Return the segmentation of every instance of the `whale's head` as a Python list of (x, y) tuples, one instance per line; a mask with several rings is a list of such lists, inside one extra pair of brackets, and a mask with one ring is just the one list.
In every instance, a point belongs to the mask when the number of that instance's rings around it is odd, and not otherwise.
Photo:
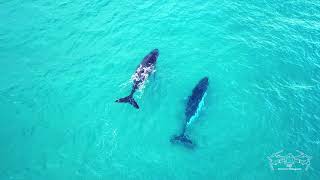
[(205, 92), (207, 89), (209, 82), (209, 81), (208, 77), (205, 77), (201, 79), (198, 83), (196, 87), (196, 89), (201, 90), (199, 91)]
[(200, 84), (203, 86), (207, 86), (209, 82), (209, 81), (208, 77), (205, 77), (201, 79), (199, 83)]
[(149, 63), (153, 64), (156, 63), (157, 59), (159, 55), (159, 50), (157, 49), (155, 49), (151, 51), (149, 55)]
[(151, 53), (153, 55), (157, 57), (158, 57), (159, 53), (159, 50), (158, 49), (154, 49)]

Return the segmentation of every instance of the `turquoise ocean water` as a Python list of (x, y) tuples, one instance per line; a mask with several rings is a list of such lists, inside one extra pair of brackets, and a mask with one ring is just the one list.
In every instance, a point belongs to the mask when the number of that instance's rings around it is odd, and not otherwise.
[[(90, 1), (78, 0), (45, 1), (33, 0), (1, 0), (0, 6), (0, 180), (23, 180), (92, 179), (115, 180), (133, 179), (142, 180), (150, 179), (169, 180), (227, 179), (260, 180), (287, 179), (320, 180), (320, 2), (316, 0), (222, 1), (194, 1), (94, 0)], [(200, 115), (188, 131), (189, 137), (198, 144), (193, 151), (170, 143), (171, 136), (180, 132), (184, 118), (185, 99), (202, 76), (208, 76), (210, 81), (204, 107)], [(155, 78), (151, 78), (142, 92), (134, 96), (141, 107), (138, 111), (129, 105), (113, 103), (116, 99), (128, 95), (131, 89), (130, 78), (143, 57), (155, 47), (160, 51)], [(307, 171), (271, 171), (268, 156), (282, 150), (286, 153), (294, 153), (298, 150), (312, 157), (310, 167)]]

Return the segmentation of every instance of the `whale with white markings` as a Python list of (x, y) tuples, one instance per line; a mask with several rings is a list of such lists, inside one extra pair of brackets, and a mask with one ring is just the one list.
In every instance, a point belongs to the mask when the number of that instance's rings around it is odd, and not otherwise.
[(206, 96), (209, 83), (208, 78), (209, 77), (203, 77), (194, 88), (190, 97), (189, 95), (188, 101), (186, 105), (185, 112), (185, 117), (186, 119), (184, 124), (183, 129), (181, 134), (177, 136), (174, 136), (171, 140), (172, 143), (181, 143), (187, 146), (192, 148), (196, 145), (190, 140), (186, 134), (186, 131), (187, 127), (191, 125), (194, 120), (198, 117), (201, 110), (204, 104), (204, 100)]
[(135, 107), (137, 109), (139, 109), (139, 106), (133, 97), (134, 93), (144, 85), (148, 78), (150, 74), (154, 72), (155, 66), (159, 53), (158, 49), (154, 49), (154, 50), (149, 53), (149, 54), (145, 56), (141, 63), (139, 65), (135, 72), (132, 76), (133, 84), (132, 89), (130, 95), (127, 96), (123, 98), (121, 98), (115, 101), (115, 102), (124, 103), (128, 103)]

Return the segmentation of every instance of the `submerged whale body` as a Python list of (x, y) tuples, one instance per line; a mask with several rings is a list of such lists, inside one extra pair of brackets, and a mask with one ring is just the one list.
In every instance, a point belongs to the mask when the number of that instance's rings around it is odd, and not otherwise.
[(157, 49), (152, 50), (149, 54), (145, 56), (141, 63), (139, 65), (135, 72), (132, 76), (133, 82), (132, 89), (130, 95), (127, 96), (123, 98), (121, 98), (115, 101), (115, 102), (124, 103), (128, 103), (130, 104), (137, 109), (139, 109), (139, 107), (138, 103), (134, 100), (133, 96), (136, 91), (137, 90), (143, 86), (143, 85), (147, 80), (149, 76), (152, 72), (154, 72), (156, 62), (159, 54), (159, 50)]
[(186, 146), (191, 148), (195, 147), (195, 144), (187, 137), (186, 132), (187, 127), (192, 123), (199, 114), (200, 111), (203, 106), (204, 102), (204, 97), (205, 99), (207, 89), (209, 84), (208, 77), (203, 77), (194, 88), (190, 97), (189, 95), (188, 101), (185, 108), (185, 117), (186, 119), (184, 124), (182, 133), (178, 136), (174, 136), (171, 140), (172, 143), (181, 143)]

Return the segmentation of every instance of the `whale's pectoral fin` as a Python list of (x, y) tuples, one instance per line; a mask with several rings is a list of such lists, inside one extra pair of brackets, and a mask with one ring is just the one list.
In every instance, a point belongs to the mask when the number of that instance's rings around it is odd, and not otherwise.
[(156, 78), (156, 70), (154, 69), (152, 74), (153, 76), (153, 80), (157, 79)]
[(137, 103), (134, 99), (132, 95), (129, 95), (129, 96), (122, 98), (119, 99), (114, 102), (124, 103), (128, 103), (135, 107), (137, 109), (139, 109), (139, 107)]
[(188, 100), (188, 97), (185, 97), (179, 101), (183, 104), (187, 104)]

